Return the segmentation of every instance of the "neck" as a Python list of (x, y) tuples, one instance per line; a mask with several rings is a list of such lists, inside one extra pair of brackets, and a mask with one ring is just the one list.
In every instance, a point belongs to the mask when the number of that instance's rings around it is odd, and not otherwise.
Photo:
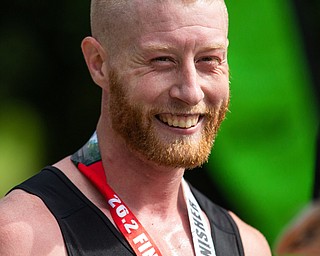
[(98, 125), (97, 132), (102, 160), (107, 178), (108, 183), (122, 199), (134, 212), (143, 213), (152, 213), (165, 218), (180, 211), (185, 208), (185, 204), (181, 186), (181, 182), (184, 172), (183, 168), (164, 167), (145, 160), (142, 157), (128, 149), (125, 143), (119, 135), (108, 132), (102, 127)]

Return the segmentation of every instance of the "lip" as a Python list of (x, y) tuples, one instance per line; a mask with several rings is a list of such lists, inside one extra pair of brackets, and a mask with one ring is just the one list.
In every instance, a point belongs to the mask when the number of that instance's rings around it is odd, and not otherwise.
[[(173, 132), (177, 134), (184, 135), (191, 135), (195, 133), (200, 129), (204, 119), (204, 115), (202, 114), (194, 114), (192, 115), (188, 114), (184, 114), (174, 115), (172, 116), (176, 116), (188, 118), (193, 118), (196, 116), (198, 116), (197, 121), (195, 124), (190, 127), (186, 128), (185, 127), (181, 128), (182, 127), (176, 127), (172, 125), (171, 126), (167, 123), (161, 120), (160, 115), (160, 114), (155, 116), (155, 119), (160, 126), (161, 128), (165, 128), (168, 131)], [(167, 114), (161, 114), (164, 115), (169, 115)]]

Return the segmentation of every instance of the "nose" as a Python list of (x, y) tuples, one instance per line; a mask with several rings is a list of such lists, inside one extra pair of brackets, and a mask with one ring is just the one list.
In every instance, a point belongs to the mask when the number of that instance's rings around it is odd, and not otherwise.
[(184, 102), (185, 103), (191, 106), (197, 105), (204, 97), (204, 93), (199, 82), (197, 71), (195, 65), (193, 61), (181, 67), (177, 73), (177, 77), (176, 82), (171, 88), (170, 92), (170, 96)]

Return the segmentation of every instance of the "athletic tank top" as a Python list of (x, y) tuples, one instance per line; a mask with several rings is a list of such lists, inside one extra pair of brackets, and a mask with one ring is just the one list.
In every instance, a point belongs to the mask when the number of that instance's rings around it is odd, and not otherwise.
[[(102, 212), (58, 169), (49, 165), (39, 173), (12, 189), (21, 189), (31, 194), (38, 196), (44, 203), (56, 219), (58, 223), (63, 236), (64, 242), (69, 256), (132, 256), (134, 253), (125, 239)], [(198, 191), (194, 187), (190, 186), (193, 193), (203, 211), (205, 212), (210, 222), (212, 236), (215, 246), (217, 256), (244, 256), (243, 247), (237, 226), (227, 211), (213, 203)]]

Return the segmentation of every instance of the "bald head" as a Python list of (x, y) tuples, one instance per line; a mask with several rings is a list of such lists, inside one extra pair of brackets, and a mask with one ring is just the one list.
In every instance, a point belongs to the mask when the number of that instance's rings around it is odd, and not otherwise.
[(91, 26), (92, 36), (98, 40), (102, 43), (106, 43), (108, 47), (113, 38), (115, 38), (116, 34), (120, 34), (124, 31), (127, 24), (130, 24), (134, 16), (131, 12), (132, 8), (131, 3), (134, 1), (122, 0), (91, 0)]
[[(131, 31), (135, 27), (139, 27), (140, 19), (137, 9), (143, 5), (148, 7), (152, 10), (152, 5), (164, 5), (171, 1), (167, 0), (93, 0), (91, 2), (91, 24), (92, 36), (95, 38), (105, 47), (111, 52), (116, 51), (117, 46), (126, 39), (130, 43), (130, 39), (126, 37), (128, 33), (128, 27)], [(174, 2), (183, 6), (194, 4), (196, 2), (205, 2), (212, 3), (217, 2), (221, 4), (221, 11), (225, 18), (225, 23), (228, 27), (228, 15), (224, 0), (178, 0)], [(150, 19), (152, 19), (151, 15)]]

